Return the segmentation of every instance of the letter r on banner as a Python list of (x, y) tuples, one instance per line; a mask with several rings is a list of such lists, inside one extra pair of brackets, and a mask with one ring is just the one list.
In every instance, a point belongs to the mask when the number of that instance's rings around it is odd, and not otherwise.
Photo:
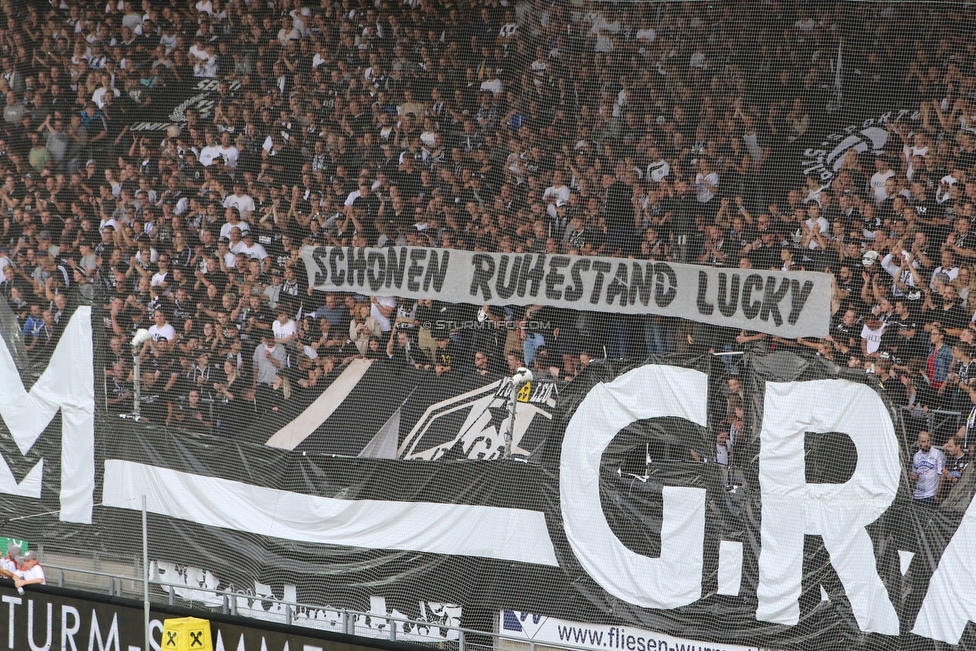
[(707, 375), (696, 370), (662, 365), (646, 365), (633, 370), (607, 383), (594, 386), (580, 404), (567, 426), (561, 452), (560, 499), (565, 533), (576, 557), (587, 573), (609, 593), (629, 603), (650, 608), (674, 608), (690, 604), (701, 598), (705, 520), (706, 489), (687, 487), (664, 487), (660, 558), (650, 558), (633, 552), (613, 533), (602, 510), (599, 488), (600, 465), (603, 452), (619, 431), (635, 421), (657, 417), (679, 417), (705, 427), (707, 422)]
[[(899, 619), (878, 573), (872, 542), (865, 527), (880, 517), (896, 497), (901, 471), (898, 442), (888, 409), (879, 395), (868, 386), (846, 380), (833, 379), (804, 382), (766, 383), (759, 464), (762, 513), (757, 620), (789, 625), (799, 623), (804, 534), (820, 535), (848, 598), (861, 631), (899, 635)], [(847, 434), (855, 444), (859, 461), (851, 478), (843, 484), (807, 484), (805, 480), (804, 441), (806, 432)]]

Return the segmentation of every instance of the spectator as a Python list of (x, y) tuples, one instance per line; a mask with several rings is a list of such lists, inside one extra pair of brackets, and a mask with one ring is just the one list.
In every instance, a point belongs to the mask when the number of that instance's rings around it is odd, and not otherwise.
[[(434, 337), (454, 336), (458, 361), (485, 351), (491, 371), (505, 371), (507, 349), (530, 365), (543, 345), (569, 378), (604, 348), (613, 357), (686, 348), (686, 324), (667, 318), (573, 311), (524, 315), (563, 327), (525, 328), (523, 341), (502, 328), (471, 335), (472, 306), (371, 297), (369, 327), (346, 348), (356, 299), (309, 290), (300, 246), (409, 244), (470, 250), (618, 256), (761, 269), (830, 270), (837, 280), (830, 338), (765, 342), (857, 366), (891, 359), (889, 389), (903, 406), (970, 408), (956, 380), (933, 390), (967, 363), (950, 353), (957, 338), (968, 346), (976, 329), (970, 297), (976, 251), (974, 215), (976, 150), (964, 104), (951, 95), (972, 82), (956, 59), (967, 47), (964, 34), (948, 34), (938, 47), (888, 39), (892, 28), (931, 24), (925, 8), (907, 5), (889, 17), (873, 6), (819, 8), (817, 19), (800, 17), (789, 4), (774, 11), (787, 29), (752, 35), (766, 6), (744, 6), (718, 14), (696, 4), (577, 13), (525, 3), (500, 11), (481, 1), (437, 16), (382, 6), (364, 13), (288, 3), (243, 14), (219, 3), (201, 0), (156, 23), (131, 3), (99, 22), (95, 11), (49, 8), (40, 27), (58, 38), (34, 40), (8, 31), (10, 56), (0, 58), (5, 107), (0, 139), (0, 244), (8, 250), (0, 290), (16, 313), (27, 345), (43, 332), (47, 308), (60, 328), (58, 299), (78, 283), (105, 293), (106, 329), (122, 339), (164, 318), (167, 339), (194, 368), (196, 344), (208, 350), (218, 368), (227, 358), (251, 383), (256, 353), (282, 307), (297, 324), (292, 342), (319, 356), (300, 355), (304, 384), (292, 383), (297, 396), (328, 383), (327, 365), (402, 349), (400, 327), (409, 333), (411, 355), (435, 349)], [(809, 44), (833, 54), (843, 38), (844, 69), (871, 70), (879, 64), (877, 54), (848, 43), (878, 40), (891, 61), (904, 61), (905, 79), (871, 87), (871, 101), (849, 99), (860, 83), (845, 75), (843, 93), (853, 111), (891, 99), (912, 112), (881, 119), (888, 142), (863, 140), (822, 168), (803, 171), (798, 156), (837, 119), (811, 89), (832, 76), (829, 56), (809, 57)], [(152, 126), (200, 91), (194, 84), (213, 79), (211, 114), (185, 108), (185, 121), (157, 133)], [(755, 333), (697, 330), (696, 348), (720, 350), (749, 343)], [(492, 325), (517, 322), (520, 310), (490, 308)], [(29, 24), (31, 7), (13, 2), (7, 19)], [(683, 28), (701, 24), (724, 36), (711, 42)], [(150, 393), (173, 405), (167, 375)], [(940, 347), (918, 340), (934, 330), (952, 339)], [(964, 14), (950, 6), (939, 18), (964, 25)], [(310, 313), (330, 325), (297, 326)], [(791, 73), (799, 60), (809, 68), (802, 82)], [(605, 53), (625, 67), (609, 74)], [(675, 50), (673, 34), (680, 32), (687, 48)]]
[(298, 338), (297, 324), (291, 317), (289, 311), (282, 307), (278, 312), (277, 318), (272, 324), (272, 330), (275, 341), (279, 344), (286, 346)]
[(359, 354), (365, 356), (367, 353), (369, 338), (379, 338), (383, 335), (379, 322), (372, 314), (371, 305), (363, 303), (356, 305), (353, 311), (354, 316), (349, 325), (349, 339), (355, 347)]
[(914, 453), (911, 475), (912, 480), (916, 482), (913, 494), (914, 501), (925, 505), (934, 506), (941, 483), (945, 465), (945, 457), (942, 451), (932, 446), (929, 432), (922, 430), (918, 435), (918, 450)]
[(316, 319), (320, 319), (325, 318), (332, 327), (341, 327), (348, 319), (348, 312), (344, 305), (341, 304), (335, 293), (327, 293), (325, 297), (324, 305), (317, 310), (314, 315)]
[(239, 427), (246, 415), (246, 407), (245, 384), (239, 373), (236, 361), (232, 359), (226, 359), (223, 363), (224, 380), (213, 382), (213, 388), (218, 393), (217, 400), (217, 430), (219, 434), (226, 436), (235, 436), (239, 434)]
[(41, 585), (46, 585), (46, 577), (42, 566), (38, 563), (37, 552), (33, 550), (29, 550), (21, 554), (19, 569), (12, 571), (0, 567), (0, 575), (3, 575), (14, 580), (15, 587), (19, 589), (26, 585), (38, 584)]
[(971, 457), (964, 448), (962, 439), (952, 435), (943, 446), (943, 452), (945, 459), (945, 465), (939, 490), (939, 502), (943, 501), (948, 495), (959, 480), (971, 461)]
[(433, 357), (433, 364), (435, 373), (439, 376), (449, 373), (460, 363), (460, 356), (456, 346), (449, 335), (445, 334), (440, 334), (437, 339)]
[(387, 348), (387, 356), (396, 364), (400, 366), (411, 366), (417, 369), (428, 369), (432, 366), (430, 360), (426, 353), (414, 342), (406, 331), (402, 330), (398, 330), (393, 338), (388, 341)]
[(939, 391), (947, 378), (952, 361), (952, 349), (945, 345), (944, 329), (934, 324), (929, 331), (931, 349), (926, 359), (925, 374), (934, 390)]

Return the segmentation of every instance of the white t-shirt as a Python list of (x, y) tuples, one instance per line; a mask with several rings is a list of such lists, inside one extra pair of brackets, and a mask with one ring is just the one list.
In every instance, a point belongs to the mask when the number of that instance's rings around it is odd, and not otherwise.
[(361, 196), (361, 192), (357, 189), (349, 193), (346, 198), (344, 202), (344, 206), (352, 206), (355, 200)]
[(240, 196), (236, 195), (228, 195), (224, 200), (223, 205), (225, 208), (236, 207), (241, 214), (242, 219), (246, 219), (249, 214), (255, 210), (255, 205), (253, 200), (249, 195), (245, 194)]
[(378, 307), (379, 306), (394, 308), (396, 307), (396, 297), (376, 297), (376, 303), (371, 303), (370, 310), (371, 316), (376, 319), (380, 326), (381, 332), (388, 332), (392, 329), (391, 320), (395, 313), (391, 312), (389, 317), (382, 314)]
[(719, 174), (712, 172), (706, 175), (699, 173), (696, 176), (696, 187), (697, 185), (696, 196), (699, 203), (706, 203), (712, 200), (715, 196), (714, 192), (705, 187), (702, 183), (703, 181), (716, 189), (719, 185)]
[(151, 286), (160, 286), (163, 282), (167, 282), (168, 273), (155, 273), (151, 279)]
[[(104, 87), (100, 87), (93, 92), (92, 100), (99, 108), (103, 108), (105, 104), (104, 97), (107, 91)], [(109, 89), (112, 90), (117, 99), (120, 95), (120, 91), (116, 89)]]
[(219, 237), (227, 237), (229, 238), (231, 230), (236, 227), (240, 229), (242, 235), (250, 231), (250, 228), (247, 222), (241, 221), (235, 224), (228, 222), (222, 225)]
[(922, 499), (934, 497), (937, 492), (945, 464), (944, 452), (932, 446), (927, 453), (920, 450), (916, 451), (913, 460), (912, 472), (919, 475), (913, 495), (914, 499)]
[(202, 149), (199, 157), (201, 165), (206, 166), (213, 164), (213, 161), (221, 155), (221, 148), (217, 145), (212, 146), (207, 146)]
[(42, 584), (46, 584), (46, 577), (43, 568), (40, 564), (35, 564), (33, 567), (27, 570), (16, 570), (15, 573), (19, 578), (28, 581), (36, 579), (42, 579)]
[(218, 155), (224, 159), (225, 166), (232, 169), (237, 167), (237, 163), (240, 152), (235, 146), (231, 146), (225, 149), (222, 147), (218, 148)]
[(18, 567), (16, 563), (4, 556), (0, 561), (0, 568), (12, 572), (17, 573)]
[(656, 40), (656, 30), (652, 28), (648, 28), (646, 29), (639, 29), (635, 35), (635, 39), (639, 41), (643, 41), (648, 44), (649, 44)]
[[(822, 216), (816, 220), (818, 228), (818, 232), (822, 234), (829, 234), (830, 228), (830, 223)], [(816, 240), (810, 240), (808, 247), (810, 249), (816, 249), (820, 247)], [(813, 220), (807, 219), (805, 222), (805, 226), (809, 229), (813, 226)]]
[(289, 319), (284, 325), (276, 319), (272, 324), (272, 331), (276, 339), (284, 339), (291, 335), (294, 335), (297, 331), (297, 326), (295, 320)]
[(204, 46), (198, 46), (195, 44), (189, 48), (188, 53), (192, 56), (197, 59), (203, 59), (207, 58), (206, 50)]
[(875, 352), (879, 349), (882, 335), (886, 326), (882, 323), (880, 327), (875, 330), (870, 329), (867, 325), (863, 325), (860, 337), (867, 341), (866, 350), (867, 354), (871, 354)]
[(490, 92), (495, 95), (499, 95), (503, 90), (503, 85), (500, 79), (495, 78), (495, 79), (483, 81), (480, 87), (480, 90)]
[(257, 243), (250, 247), (246, 246), (245, 242), (240, 242), (231, 249), (234, 254), (241, 253), (245, 253), (250, 258), (254, 258), (259, 260), (263, 260), (269, 257), (269, 256), (265, 249), (261, 244)]
[(564, 203), (569, 201), (570, 195), (570, 188), (564, 184), (558, 187), (550, 186), (544, 191), (543, 200), (547, 200), (549, 197), (553, 197), (555, 201)]
[(176, 337), (176, 332), (172, 325), (168, 323), (161, 326), (155, 324), (148, 329), (153, 341), (157, 341), (160, 339), (166, 339), (170, 341), (174, 340)]
[(894, 171), (890, 169), (886, 172), (877, 171), (871, 176), (870, 184), (877, 204), (881, 204), (887, 197), (886, 188), (886, 180), (896, 175)]
[(949, 277), (950, 281), (955, 280), (959, 273), (959, 267), (944, 268), (940, 266), (933, 271), (932, 275), (932, 279), (930, 282), (930, 289), (935, 289), (934, 284), (935, 280), (935, 276), (940, 273), (945, 273)]

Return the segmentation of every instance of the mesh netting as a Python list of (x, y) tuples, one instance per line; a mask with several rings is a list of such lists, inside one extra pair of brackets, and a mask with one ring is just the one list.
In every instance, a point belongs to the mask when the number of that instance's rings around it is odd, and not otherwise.
[[(972, 7), (958, 3), (504, 2), (301, 2), (89, 3), (51, 4), (0, 3), (0, 89), (6, 94), (0, 145), (4, 343), (0, 483), (3, 534), (40, 548), (50, 574), (90, 586), (109, 580), (58, 568), (142, 577), (141, 499), (147, 499), (153, 598), (223, 609), (225, 590), (240, 613), (387, 638), (390, 614), (430, 623), (401, 626), (397, 639), (462, 645), (456, 625), (531, 643), (649, 651), (688, 644), (814, 649), (973, 646), (973, 470), (973, 319), (976, 83)], [(744, 285), (774, 270), (795, 293), (811, 272), (830, 281), (830, 330), (781, 337), (766, 317), (742, 330), (699, 315), (709, 274), (699, 275), (698, 316), (568, 308), (550, 291), (535, 304), (443, 300), (412, 291), (327, 292), (302, 252), (393, 248), (508, 254), (539, 260), (617, 258), (656, 271), (687, 264), (726, 270)], [(288, 615), (267, 597), (303, 604)], [(342, 609), (372, 613), (349, 624)], [(763, 302), (784, 296), (770, 281)]]

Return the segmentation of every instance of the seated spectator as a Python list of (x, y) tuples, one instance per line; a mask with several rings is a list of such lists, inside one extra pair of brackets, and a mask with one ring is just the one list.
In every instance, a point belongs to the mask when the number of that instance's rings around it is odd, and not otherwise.
[(451, 372), (455, 367), (460, 365), (460, 359), (459, 351), (449, 335), (443, 333), (438, 336), (432, 362), (435, 372), (439, 376)]
[(389, 358), (396, 364), (402, 366), (411, 366), (417, 369), (431, 369), (431, 362), (426, 352), (418, 345), (414, 341), (406, 330), (398, 330), (393, 338), (388, 341), (386, 351)]
[(170, 424), (194, 433), (210, 433), (213, 425), (208, 414), (208, 409), (201, 403), (199, 390), (191, 389), (186, 396), (186, 401), (181, 403), (174, 409), (173, 418)]
[(371, 305), (363, 303), (357, 305), (353, 311), (354, 316), (349, 325), (349, 339), (358, 351), (359, 355), (366, 356), (368, 348), (368, 344), (370, 337), (379, 338), (383, 335), (379, 322), (371, 315)]

